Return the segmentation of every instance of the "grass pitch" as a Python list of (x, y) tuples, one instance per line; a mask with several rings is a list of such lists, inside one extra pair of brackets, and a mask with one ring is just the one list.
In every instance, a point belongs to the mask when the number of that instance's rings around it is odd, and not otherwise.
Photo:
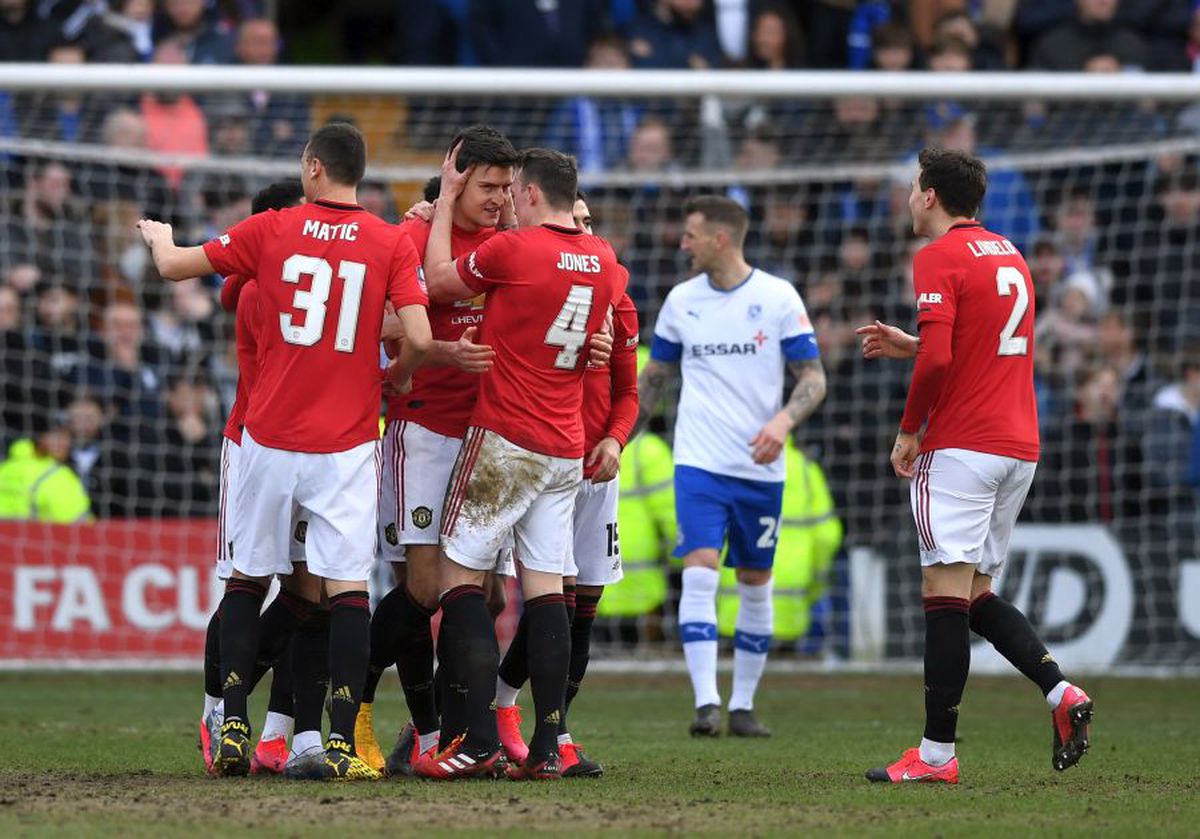
[[(380, 783), (326, 785), (257, 778), (218, 780), (205, 778), (195, 744), (201, 685), (199, 675), (74, 675), (2, 674), (0, 678), (0, 836), (25, 835), (331, 834), (342, 835), (457, 831), (650, 834), (985, 835), (1200, 835), (1200, 681), (1086, 680), (1085, 685), (1097, 704), (1092, 750), (1080, 766), (1061, 774), (1051, 770), (1049, 712), (1036, 690), (1023, 680), (974, 677), (968, 685), (959, 732), (963, 781), (958, 787), (873, 785), (862, 779), (865, 768), (893, 759), (921, 734), (922, 692), (918, 677), (768, 676), (760, 693), (759, 716), (776, 731), (769, 741), (689, 739), (690, 693), (682, 678), (591, 676), (572, 710), (573, 730), (606, 769), (605, 778), (554, 783), (385, 781)], [(390, 675), (381, 690), (375, 717), (385, 751), (405, 717), (397, 685)], [(252, 700), (253, 721), (261, 725), (265, 689)]]

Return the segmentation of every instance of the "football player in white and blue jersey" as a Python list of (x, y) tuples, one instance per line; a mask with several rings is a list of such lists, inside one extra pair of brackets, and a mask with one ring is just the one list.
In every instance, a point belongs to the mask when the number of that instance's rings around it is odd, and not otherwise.
[[(825, 396), (826, 380), (812, 327), (798, 292), (789, 282), (749, 266), (742, 253), (749, 219), (741, 205), (723, 196), (699, 196), (688, 201), (681, 247), (690, 257), (696, 276), (674, 287), (657, 317), (650, 359), (639, 379), (641, 406), (638, 429), (656, 408), (673, 374), (682, 373), (682, 385), (674, 438), (676, 512), (679, 528), (675, 555), (683, 559), (683, 586), (679, 610), (680, 635), (695, 694), (696, 716), (689, 731), (696, 737), (720, 734), (720, 697), (717, 686), (717, 596), (721, 550), (728, 544), (726, 564), (737, 570), (739, 605), (734, 642), (733, 688), (729, 703), (729, 733), (738, 736), (769, 736), (770, 732), (753, 715), (753, 699), (771, 645), (773, 621), (771, 576), (785, 480), (784, 444), (793, 427), (813, 413)], [(782, 402), (785, 365), (797, 382), (786, 404)]]

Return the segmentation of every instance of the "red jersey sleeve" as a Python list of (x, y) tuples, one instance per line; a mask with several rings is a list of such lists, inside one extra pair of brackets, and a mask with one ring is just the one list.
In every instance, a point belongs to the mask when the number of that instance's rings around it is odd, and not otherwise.
[(509, 268), (514, 238), (512, 234), (503, 233), (494, 236), (475, 250), (457, 259), (456, 264), (459, 276), (463, 283), (476, 292), (483, 293), (506, 282), (510, 276)]
[(391, 261), (388, 288), (388, 298), (396, 309), (413, 305), (428, 306), (429, 302), (420, 258), (412, 241), (408, 235), (402, 235), (398, 237)]
[(942, 249), (927, 247), (915, 254), (913, 267), (914, 287), (916, 297), (918, 326), (931, 322), (954, 323), (957, 309), (957, 293), (956, 270), (947, 255)]
[(220, 290), (220, 304), (225, 311), (232, 312), (236, 312), (241, 292), (247, 280), (246, 276), (238, 275), (228, 276)]
[(204, 251), (216, 273), (228, 276), (233, 275), (256, 276), (259, 256), (273, 226), (278, 211), (270, 210), (249, 217), (228, 230), (224, 234), (203, 244)]
[(609, 417), (607, 435), (617, 440), (623, 447), (627, 442), (638, 415), (639, 401), (637, 382), (637, 353), (639, 326), (637, 311), (629, 295), (625, 294), (617, 305), (614, 314), (614, 346), (610, 361), (612, 398)]
[(930, 410), (940, 397), (952, 359), (953, 326), (938, 319), (930, 319), (922, 323), (920, 329), (920, 342), (904, 413), (900, 427), (904, 433), (917, 434), (924, 424)]

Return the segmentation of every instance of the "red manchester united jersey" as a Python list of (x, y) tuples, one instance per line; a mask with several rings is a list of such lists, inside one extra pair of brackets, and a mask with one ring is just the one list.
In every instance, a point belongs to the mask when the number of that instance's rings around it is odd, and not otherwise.
[(321, 453), (342, 451), (378, 438), (378, 409), (381, 397), (379, 346), (385, 296), (397, 307), (428, 304), (417, 254), (408, 236), (358, 206), (319, 201), (300, 206), (253, 215), (203, 247), (217, 272), (256, 277), (259, 293), (259, 374), (249, 402), (244, 426), (257, 442), (269, 447), (293, 451)]
[[(420, 367), (414, 375), (411, 393), (388, 400), (387, 421), (402, 419), (414, 422), (445, 436), (462, 438), (465, 434), (478, 393), (480, 374), (465, 372), (453, 366)], [(481, 327), (483, 320), (483, 300), (482, 296), (469, 301), (431, 305), (428, 313), (433, 340), (457, 342), (469, 326)], [(495, 228), (485, 228), (472, 233), (452, 227), (451, 254), (455, 257), (469, 253), (495, 235)], [(420, 219), (411, 219), (400, 226), (411, 238), (419, 254), (424, 254), (431, 227), (430, 223)]]
[[(1034, 383), (1034, 288), (1026, 262), (1011, 242), (973, 222), (955, 225), (944, 235), (918, 252), (913, 265), (919, 324), (940, 322), (951, 326), (951, 357), (939, 395), (930, 407), (921, 451), (958, 448), (1034, 461), (1039, 457), (1039, 438)], [(906, 417), (906, 422), (919, 424), (922, 417)]]
[(254, 280), (241, 277), (228, 277), (221, 290), (221, 302), (224, 309), (236, 311), (235, 328), (238, 376), (235, 399), (223, 432), (225, 437), (240, 445), (249, 397), (257, 377), (258, 365), (257, 348), (257, 331), (259, 326), (257, 285)]
[(457, 263), (459, 275), (467, 286), (479, 293), (487, 293), (482, 340), (496, 350), (495, 366), (481, 379), (479, 396), (470, 424), (491, 430), (524, 449), (556, 457), (575, 458), (583, 456), (582, 385), (590, 336), (601, 327), (609, 307), (623, 295), (627, 278), (607, 241), (574, 228), (545, 225), (500, 233)]
[[(586, 366), (582, 411), (585, 440), (584, 451), (588, 454), (605, 437), (612, 437), (624, 446), (636, 421), (638, 411), (637, 368), (638, 316), (632, 300), (626, 293), (615, 306), (613, 317), (613, 352), (608, 366)], [(585, 468), (584, 477), (590, 477), (595, 468)]]

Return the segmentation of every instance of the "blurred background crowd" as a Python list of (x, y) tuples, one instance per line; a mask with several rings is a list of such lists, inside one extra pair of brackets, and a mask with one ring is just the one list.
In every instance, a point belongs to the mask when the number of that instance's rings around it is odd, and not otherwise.
[[(664, 294), (688, 271), (678, 252), (682, 202), (689, 192), (723, 190), (750, 208), (749, 261), (797, 283), (814, 321), (831, 384), (827, 404), (798, 434), (798, 443), (824, 467), (849, 542), (893, 551), (907, 491), (886, 472), (886, 453), (902, 409), (908, 367), (861, 360), (853, 329), (878, 317), (912, 329), (911, 256), (921, 244), (911, 236), (905, 202), (916, 151), (927, 142), (978, 152), (994, 160), (982, 220), (1023, 249), (1037, 285), (1037, 364), (1044, 456), (1026, 517), (1036, 521), (1133, 522), (1148, 516), (1193, 518), (1200, 461), (1200, 172), (1191, 142), (1200, 136), (1200, 107), (1159, 102), (987, 103), (939, 98), (937, 73), (980, 70), (1121, 72), (1190, 71), (1200, 54), (1200, 4), (1187, 0), (775, 0), (418, 0), (334, 4), (189, 0), (0, 0), (0, 61), (271, 65), (304, 63), (582, 67), (630, 72), (630, 95), (615, 98), (359, 97), (267, 93), (103, 95), (61, 92), (0, 94), (0, 369), (3, 374), (0, 443), (36, 438), (39, 454), (74, 469), (97, 517), (214, 515), (221, 430), (237, 379), (231, 320), (217, 305), (218, 276), (171, 285), (157, 280), (133, 224), (142, 215), (173, 221), (183, 242), (203, 242), (249, 214), (249, 196), (271, 178), (219, 163), (247, 158), (294, 158), (314, 125), (349, 118), (367, 133), (373, 163), (434, 164), (449, 137), (466, 122), (491, 120), (521, 145), (548, 144), (579, 156), (597, 225), (632, 271), (632, 290), (648, 331)], [(637, 95), (637, 69), (856, 69), (924, 73), (929, 100), (660, 100)], [(359, 193), (366, 208), (393, 221), (420, 193), (420, 184), (374, 180)], [(145, 162), (147, 152), (197, 157), (216, 165)], [(776, 174), (705, 185), (703, 172)], [(655, 426), (669, 436), (669, 416)], [(1142, 153), (1117, 153), (1134, 142)]]

